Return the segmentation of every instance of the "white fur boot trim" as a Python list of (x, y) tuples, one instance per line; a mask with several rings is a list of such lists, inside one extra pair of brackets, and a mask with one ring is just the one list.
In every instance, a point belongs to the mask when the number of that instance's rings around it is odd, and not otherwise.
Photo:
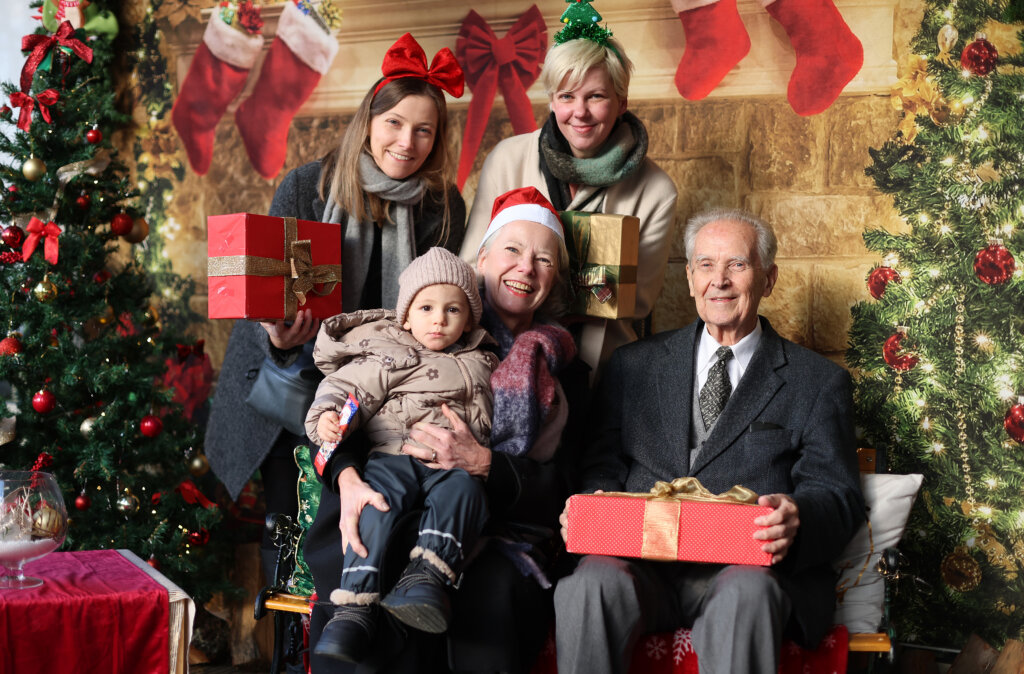
[(410, 553), (410, 559), (414, 559), (421, 557), (449, 578), (452, 584), (456, 584), (458, 580), (450, 566), (434, 552), (420, 546), (415, 546)]
[(336, 605), (356, 605), (365, 606), (375, 604), (379, 602), (379, 593), (357, 593), (339, 588), (336, 588), (330, 594), (330, 600)]

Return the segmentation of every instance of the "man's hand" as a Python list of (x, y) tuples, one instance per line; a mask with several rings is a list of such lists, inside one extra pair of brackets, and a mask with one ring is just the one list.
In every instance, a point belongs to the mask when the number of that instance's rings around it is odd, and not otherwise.
[[(567, 528), (568, 524), (567, 515), (569, 504), (569, 500), (567, 497), (563, 511), (559, 517), (560, 529), (560, 533), (564, 542), (567, 543), (567, 537), (568, 533)], [(604, 490), (596, 490), (593, 494), (603, 494)]]
[(757, 540), (764, 540), (769, 541), (761, 546), (762, 551), (772, 554), (772, 565), (777, 564), (784, 559), (789, 548), (793, 543), (800, 524), (798, 506), (790, 496), (783, 494), (769, 494), (758, 497), (758, 505), (775, 508), (773, 512), (755, 519), (754, 524), (765, 528), (754, 533), (753, 538)]
[(337, 483), (339, 488), (341, 505), (340, 511), (339, 528), (342, 540), (342, 552), (344, 553), (349, 545), (356, 554), (364, 558), (368, 556), (368, 551), (361, 541), (358, 528), (359, 517), (363, 508), (369, 504), (385, 513), (390, 509), (383, 495), (376, 491), (367, 483), (363, 480), (355, 468), (348, 467), (339, 474)]

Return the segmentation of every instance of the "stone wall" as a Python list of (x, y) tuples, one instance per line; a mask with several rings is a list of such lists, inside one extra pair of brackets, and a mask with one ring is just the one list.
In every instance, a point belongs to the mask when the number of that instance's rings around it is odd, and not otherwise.
[[(877, 259), (865, 249), (860, 235), (865, 228), (882, 226), (894, 231), (903, 225), (887, 197), (878, 194), (863, 170), (869, 163), (868, 147), (877, 147), (893, 134), (898, 119), (885, 92), (845, 94), (823, 114), (807, 118), (795, 115), (782, 95), (714, 97), (695, 103), (680, 98), (630, 101), (630, 109), (644, 121), (651, 135), (650, 155), (675, 180), (680, 192), (677, 227), (665, 287), (654, 311), (654, 330), (660, 331), (683, 326), (696, 316), (686, 282), (681, 226), (690, 215), (711, 206), (743, 207), (774, 223), (779, 237), (780, 280), (773, 295), (764, 302), (761, 309), (782, 335), (839, 361), (846, 347), (851, 305), (867, 297), (865, 275)], [(215, 147), (217, 155), (209, 173), (201, 179), (189, 171), (168, 206), (174, 232), (166, 244), (177, 271), (194, 276), (205, 294), (205, 216), (242, 211), (267, 212), (274, 190), (288, 170), (321, 155), (338, 138), (350, 116), (346, 114), (297, 117), (292, 125), (285, 169), (275, 181), (263, 181), (250, 169), (230, 112), (218, 128)], [(909, 42), (918, 26), (923, 5), (920, 0), (897, 3), (894, 12), (892, 58), (903, 64)], [(485, 136), (476, 168), (493, 145), (512, 131), (499, 96)], [(218, 368), (232, 322), (212, 321), (199, 329)], [(466, 115), (465, 102), (450, 105), (451, 148), (456, 158)], [(462, 193), (471, 204), (477, 177), (474, 171)], [(534, 110), (539, 121), (546, 115), (546, 106), (537, 103)], [(196, 308), (205, 315), (205, 296), (196, 296)]]

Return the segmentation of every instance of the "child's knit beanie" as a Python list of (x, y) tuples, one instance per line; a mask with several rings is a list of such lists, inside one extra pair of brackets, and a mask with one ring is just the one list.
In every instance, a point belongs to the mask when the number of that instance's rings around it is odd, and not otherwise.
[(404, 324), (409, 307), (417, 293), (425, 287), (437, 284), (450, 284), (458, 287), (465, 293), (473, 319), (473, 325), (478, 324), (482, 313), (482, 306), (475, 274), (471, 266), (446, 249), (439, 247), (433, 247), (424, 254), (414, 259), (406, 269), (399, 275), (399, 289), (396, 310), (398, 322)]

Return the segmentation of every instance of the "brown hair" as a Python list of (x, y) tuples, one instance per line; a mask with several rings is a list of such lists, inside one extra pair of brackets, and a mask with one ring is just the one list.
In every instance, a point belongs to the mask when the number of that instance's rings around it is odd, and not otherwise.
[(447, 142), (448, 115), (444, 94), (436, 87), (421, 79), (409, 77), (390, 81), (374, 93), (381, 80), (376, 81), (367, 93), (342, 136), (339, 145), (322, 158), (319, 192), (320, 198), (329, 204), (333, 198), (343, 210), (360, 221), (370, 219), (379, 224), (388, 219), (387, 203), (376, 195), (364, 192), (360, 183), (359, 160), (362, 152), (369, 152), (370, 125), (373, 118), (390, 110), (408, 96), (425, 96), (434, 102), (438, 115), (438, 125), (432, 150), (415, 175), (423, 179), (427, 190), (433, 193), (443, 205), (443, 223), (439, 241), (446, 240), (449, 229), (449, 191), (454, 182), (453, 164)]

